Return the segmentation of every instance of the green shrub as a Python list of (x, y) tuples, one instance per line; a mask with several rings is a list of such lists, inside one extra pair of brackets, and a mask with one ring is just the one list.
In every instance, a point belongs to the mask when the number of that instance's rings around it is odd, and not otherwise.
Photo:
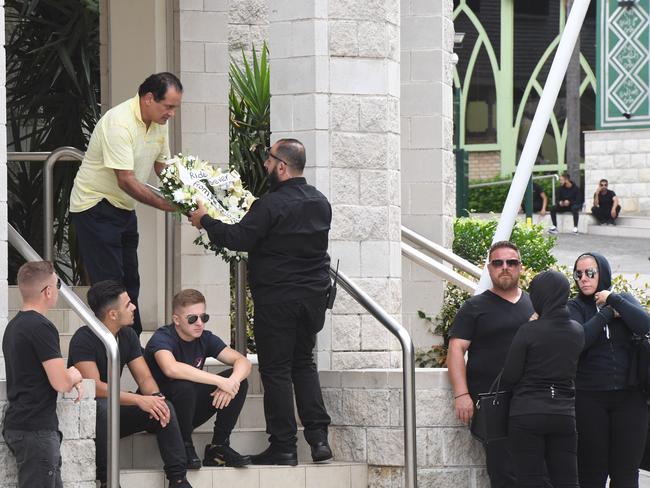
[[(501, 212), (503, 208), (510, 186), (507, 184), (503, 184), (469, 189), (468, 205), (471, 212), (480, 213)], [(544, 191), (550, 200), (548, 206), (552, 205), (550, 201), (552, 193), (552, 181), (549, 177), (534, 181), (544, 189)], [(476, 180), (470, 181), (470, 185), (476, 183), (482, 183), (494, 181), (501, 181), (508, 178), (500, 176), (492, 179)]]
[[(497, 220), (484, 220), (463, 217), (455, 220), (454, 225), (454, 238), (452, 249), (454, 253), (479, 266), (483, 265), (487, 257), (487, 252), (491, 244), (498, 222)], [(543, 226), (538, 224), (530, 225), (515, 223), (510, 240), (519, 247), (524, 266), (537, 272), (547, 269), (556, 263), (556, 258), (550, 253), (557, 239), (553, 236), (545, 235)]]

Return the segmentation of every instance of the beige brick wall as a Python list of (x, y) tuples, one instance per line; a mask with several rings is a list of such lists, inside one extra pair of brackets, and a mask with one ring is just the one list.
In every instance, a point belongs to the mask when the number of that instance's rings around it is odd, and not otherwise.
[(469, 180), (488, 179), (494, 178), (500, 175), (501, 165), (500, 152), (496, 151), (492, 151), (488, 152), (473, 152), (469, 153)]

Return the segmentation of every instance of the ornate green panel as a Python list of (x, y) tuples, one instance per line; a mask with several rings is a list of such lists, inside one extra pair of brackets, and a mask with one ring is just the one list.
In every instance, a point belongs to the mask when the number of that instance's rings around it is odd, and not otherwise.
[(597, 129), (650, 127), (650, 0), (638, 0), (634, 6), (621, 8), (616, 0), (599, 0), (598, 8), (597, 69), (598, 74)]

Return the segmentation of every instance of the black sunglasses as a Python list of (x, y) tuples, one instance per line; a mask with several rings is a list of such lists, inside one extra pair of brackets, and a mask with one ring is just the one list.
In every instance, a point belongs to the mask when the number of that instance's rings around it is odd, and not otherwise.
[(503, 267), (504, 263), (509, 267), (515, 267), (522, 263), (521, 262), (521, 261), (517, 259), (509, 259), (505, 260), (501, 259), (495, 259), (491, 260), (489, 264), (490, 264), (494, 267), (498, 268)]
[(288, 166), (288, 163), (284, 160), (274, 155), (271, 151), (271, 147), (268, 147), (265, 149), (267, 157), (269, 156), (283, 163)]
[[(61, 288), (61, 279), (57, 277), (56, 288), (59, 289)], [(46, 285), (46, 286), (42, 288), (40, 292), (42, 293), (44, 291), (49, 287), (53, 286), (51, 285)]]
[(583, 271), (579, 270), (575, 270), (573, 273), (573, 278), (577, 281), (581, 279), (584, 273), (588, 278), (593, 278), (598, 274), (598, 270), (593, 268), (588, 268)]
[(191, 314), (186, 316), (187, 322), (191, 325), (197, 322), (198, 319), (200, 318), (203, 323), (207, 323), (209, 320), (210, 316), (206, 313), (201, 313), (203, 314)]

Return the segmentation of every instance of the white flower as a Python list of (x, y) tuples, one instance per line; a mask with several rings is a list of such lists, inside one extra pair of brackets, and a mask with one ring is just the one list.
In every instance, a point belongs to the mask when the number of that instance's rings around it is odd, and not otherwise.
[(173, 193), (173, 197), (175, 202), (180, 203), (185, 203), (187, 199), (187, 195), (186, 192), (181, 189), (176, 189)]

